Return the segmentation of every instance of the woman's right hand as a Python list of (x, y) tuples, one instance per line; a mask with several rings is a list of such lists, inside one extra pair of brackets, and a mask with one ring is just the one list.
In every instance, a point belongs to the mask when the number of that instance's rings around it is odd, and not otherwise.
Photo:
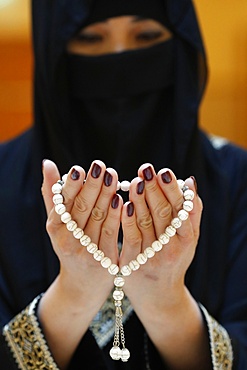
[[(52, 187), (61, 177), (56, 166), (52, 161), (46, 160), (43, 164), (43, 171), (44, 179), (42, 187), (42, 192), (48, 216), (47, 228), (54, 250), (60, 260), (60, 273), (40, 302), (39, 316), (49, 342), (58, 344), (62, 324), (64, 334), (69, 335), (69, 331), (73, 331), (71, 353), (87, 329), (91, 321), (106, 300), (113, 286), (113, 278), (93, 257), (67, 229), (60, 216), (54, 210)], [(123, 202), (121, 197), (115, 194), (118, 180), (116, 171), (105, 167), (104, 162), (94, 160), (86, 177), (83, 167), (75, 166), (69, 171), (67, 179), (63, 187), (62, 193), (66, 210), (83, 230), (107, 257), (111, 259), (112, 263), (118, 264), (118, 252), (117, 241)], [(57, 356), (65, 356), (64, 360), (58, 360), (60, 368), (66, 368), (69, 355), (63, 354), (64, 350), (60, 347)], [(52, 311), (57, 323), (52, 322)]]

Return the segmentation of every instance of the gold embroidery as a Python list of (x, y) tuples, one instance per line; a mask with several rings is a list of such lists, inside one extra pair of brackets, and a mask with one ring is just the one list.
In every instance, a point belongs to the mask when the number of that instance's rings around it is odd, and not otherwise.
[(40, 369), (45, 370), (59, 370), (51, 355), (41, 330), (36, 316), (35, 315), (35, 308), (41, 296), (39, 296), (25, 309), (6, 325), (3, 330), (3, 333), (8, 344), (13, 354), (19, 369), (24, 370), (36, 370)]
[(201, 304), (200, 306), (207, 322), (209, 333), (210, 339), (211, 353), (213, 365), (213, 370), (232, 370), (233, 354), (231, 341), (227, 332), (219, 323), (210, 316), (205, 308)]

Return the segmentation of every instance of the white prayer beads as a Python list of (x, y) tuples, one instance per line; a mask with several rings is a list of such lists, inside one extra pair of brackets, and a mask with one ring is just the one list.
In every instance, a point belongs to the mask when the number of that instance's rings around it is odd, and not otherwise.
[[(64, 175), (62, 179), (52, 186), (54, 208), (56, 213), (61, 216), (61, 221), (65, 224), (67, 229), (71, 232), (75, 239), (79, 240), (80, 244), (93, 256), (94, 260), (99, 262), (103, 268), (107, 270), (109, 274), (115, 276), (114, 283), (115, 290), (113, 292), (113, 297), (116, 309), (116, 315), (115, 332), (113, 346), (110, 351), (110, 355), (113, 360), (121, 360), (124, 362), (128, 361), (130, 354), (129, 350), (125, 346), (124, 330), (122, 320), (122, 311), (121, 309), (124, 293), (122, 289), (125, 283), (124, 277), (131, 275), (131, 273), (140, 269), (141, 265), (144, 265), (149, 259), (154, 257), (156, 253), (161, 251), (166, 244), (168, 244), (171, 238), (176, 235), (177, 230), (182, 226), (182, 222), (188, 219), (189, 215), (189, 212), (193, 210), (193, 206), (194, 192), (186, 186), (184, 180), (177, 180), (179, 187), (183, 191), (184, 201), (181, 209), (178, 213), (177, 217), (173, 218), (170, 225), (166, 227), (164, 233), (161, 234), (158, 239), (153, 242), (152, 245), (146, 248), (143, 253), (139, 253), (136, 258), (120, 269), (118, 265), (114, 264), (109, 257), (105, 256), (103, 251), (99, 250), (97, 244), (93, 243), (90, 237), (86, 235), (82, 229), (78, 226), (76, 221), (72, 220), (70, 213), (66, 211), (66, 207), (63, 203), (63, 197), (62, 193), (63, 183), (67, 180), (67, 175)], [(130, 185), (130, 181), (118, 182), (117, 190), (129, 191)], [(121, 341), (122, 349), (119, 346)]]

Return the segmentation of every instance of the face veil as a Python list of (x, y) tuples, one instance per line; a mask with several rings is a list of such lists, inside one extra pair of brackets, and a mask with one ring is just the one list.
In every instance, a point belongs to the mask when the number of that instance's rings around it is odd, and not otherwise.
[[(98, 57), (82, 57), (68, 56), (66, 52), (66, 43), (81, 27), (97, 17), (93, 2), (87, 1), (52, 1), (45, 0), (41, 3), (33, 0), (33, 33), (35, 56), (35, 129), (45, 156), (54, 160), (62, 172), (67, 172), (70, 166), (76, 163), (81, 165), (87, 170), (92, 160), (101, 158), (108, 166), (115, 167), (120, 177), (130, 179), (135, 176), (139, 165), (145, 162), (152, 162), (157, 170), (165, 166), (171, 167), (180, 176), (185, 176), (197, 163), (188, 160), (192, 152), (197, 150), (196, 142), (198, 133), (197, 120), (198, 109), (205, 82), (206, 70), (204, 50), (194, 10), (191, 1), (160, 1), (154, 11), (153, 18), (157, 17), (162, 7), (162, 15), (159, 20), (168, 26), (173, 33), (173, 40), (145, 49)], [(101, 96), (97, 96), (100, 86), (92, 90), (97, 79), (95, 74), (104, 68), (104, 63), (112, 66), (105, 75), (108, 79), (107, 89), (101, 88)], [(146, 10), (150, 8), (150, 2), (144, 0), (142, 8), (136, 0), (128, 10), (127, 1), (126, 10), (120, 10), (127, 14), (134, 12), (134, 5), (144, 16)], [(110, 13), (104, 6), (105, 16), (121, 15), (116, 13), (112, 5)], [(137, 82), (130, 78), (135, 75), (132, 71), (139, 71), (142, 77)], [(125, 76), (129, 77), (129, 85), (124, 86)], [(98, 75), (98, 85), (105, 86)], [(128, 65), (125, 71), (120, 67), (124, 64)], [(111, 83), (118, 80), (115, 89)], [(75, 73), (79, 76), (77, 81)], [(115, 73), (116, 78), (111, 77)]]

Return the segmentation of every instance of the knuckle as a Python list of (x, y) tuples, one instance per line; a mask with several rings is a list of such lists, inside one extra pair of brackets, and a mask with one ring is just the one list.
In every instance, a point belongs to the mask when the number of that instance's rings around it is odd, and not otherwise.
[(147, 230), (148, 229), (152, 226), (153, 222), (152, 218), (150, 214), (146, 215), (145, 215), (138, 220), (138, 224), (140, 228)]
[(101, 222), (104, 221), (105, 217), (105, 212), (97, 206), (93, 208), (91, 215), (92, 220), (97, 222)]
[(163, 220), (166, 220), (171, 217), (172, 209), (171, 205), (168, 203), (166, 204), (162, 204), (157, 207), (156, 212), (159, 218)]
[(101, 231), (101, 235), (104, 239), (104, 237), (108, 239), (111, 239), (114, 235), (114, 229), (104, 226), (103, 226)]
[(89, 205), (87, 203), (86, 199), (82, 197), (76, 197), (74, 202), (74, 206), (77, 211), (81, 213), (86, 213), (89, 209)]

